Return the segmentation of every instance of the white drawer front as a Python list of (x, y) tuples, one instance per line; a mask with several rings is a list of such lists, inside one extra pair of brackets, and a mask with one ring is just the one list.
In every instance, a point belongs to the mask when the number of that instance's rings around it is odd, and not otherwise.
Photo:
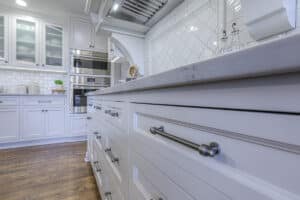
[(103, 141), (105, 146), (105, 157), (109, 166), (110, 166), (112, 173), (112, 175), (118, 186), (125, 195), (127, 195), (128, 191), (128, 150), (127, 139), (123, 141), (123, 145), (118, 139), (117, 141), (118, 136), (117, 132), (121, 130), (116, 128), (111, 125), (107, 123), (103, 125), (103, 133), (104, 131), (107, 138), (107, 139)]
[(127, 119), (126, 112), (127, 114), (126, 104), (122, 102), (103, 102), (104, 106), (103, 112), (104, 114), (104, 119), (109, 123), (110, 123), (116, 127), (117, 127), (122, 130), (126, 131), (127, 129)]
[[(275, 130), (275, 137), (271, 134), (264, 134), (277, 127), (281, 126), (285, 126), (285, 117), (292, 118), (292, 116), (282, 116), (282, 121), (278, 115), (259, 113), (250, 113), (189, 108), (146, 105), (138, 105), (134, 104), (131, 108), (133, 110), (130, 130), (131, 138), (130, 147), (155, 165), (166, 174), (172, 180), (196, 199), (204, 198), (202, 195), (213, 193), (208, 191), (219, 191), (232, 199), (242, 199), (246, 200), (254, 199), (258, 200), (273, 199), (299, 199), (298, 182), (300, 175), (296, 166), (300, 166), (300, 158), (299, 154), (286, 151), (289, 148), (282, 150), (274, 148), (280, 143), (273, 143), (273, 148), (255, 143), (256, 136), (264, 137), (268, 139), (272, 137), (278, 139), (278, 135), (283, 134), (279, 130)], [(221, 152), (214, 157), (206, 157), (201, 155), (193, 149), (185, 146), (175, 141), (158, 134), (154, 135), (149, 132), (151, 127), (159, 127), (164, 126), (164, 132), (197, 144), (208, 144), (211, 142), (217, 142), (220, 146)], [(234, 131), (243, 134), (253, 134), (252, 137), (245, 137), (244, 141), (242, 135), (234, 135)], [(293, 123), (296, 119), (290, 120), (290, 126), (295, 127), (298, 125)], [(271, 123), (273, 116), (275, 120), (278, 124)], [(267, 145), (270, 140), (261, 140)], [(296, 150), (295, 146), (292, 146), (291, 150)], [(285, 129), (285, 133), (289, 134), (288, 129)], [(196, 189), (193, 185), (201, 186)], [(202, 190), (205, 186), (209, 189)]]
[(17, 106), (19, 103), (18, 97), (0, 97), (0, 106)]
[(33, 105), (47, 106), (56, 105), (54, 106), (60, 105), (64, 105), (65, 103), (65, 97), (25, 97), (23, 98), (22, 99), (22, 105), (30, 105), (35, 106)]
[[(159, 199), (166, 200), (191, 200), (195, 198), (193, 198), (175, 184), (157, 168), (156, 168), (136, 153), (133, 152), (131, 155), (131, 164), (130, 169), (131, 173), (130, 186), (130, 199), (135, 200), (161, 200)], [(225, 199), (221, 197), (217, 200)], [(213, 198), (209, 197), (208, 199), (212, 200)]]

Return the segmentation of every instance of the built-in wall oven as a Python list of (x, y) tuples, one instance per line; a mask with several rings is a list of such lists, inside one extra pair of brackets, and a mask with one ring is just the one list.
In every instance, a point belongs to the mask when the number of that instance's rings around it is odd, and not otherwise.
[(75, 74), (94, 75), (110, 75), (111, 73), (111, 67), (109, 62), (108, 61), (108, 54), (106, 53), (90, 51), (74, 49), (72, 49), (71, 52), (71, 74)]
[(103, 77), (87, 76), (79, 76), (73, 75), (71, 76), (70, 85), (70, 102), (71, 112), (74, 113), (86, 113), (87, 111), (87, 98), (86, 93), (91, 92), (107, 87), (109, 87), (110, 83), (110, 78)]

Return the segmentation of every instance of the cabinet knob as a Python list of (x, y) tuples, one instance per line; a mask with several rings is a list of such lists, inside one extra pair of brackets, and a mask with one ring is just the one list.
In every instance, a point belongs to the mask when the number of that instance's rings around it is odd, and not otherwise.
[(8, 61), (7, 60), (4, 61), (7, 65)]
[(42, 64), (43, 68), (45, 65), (46, 64)]
[(87, 120), (91, 120), (93, 118), (91, 117), (87, 117)]
[(36, 66), (38, 66), (40, 65), (36, 63)]

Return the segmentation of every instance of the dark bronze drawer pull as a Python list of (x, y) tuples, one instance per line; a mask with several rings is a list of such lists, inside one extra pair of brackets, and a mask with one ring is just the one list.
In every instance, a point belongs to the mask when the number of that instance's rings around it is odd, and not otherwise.
[(105, 151), (109, 157), (112, 163), (118, 163), (119, 165), (119, 158), (115, 157), (112, 152), (111, 148), (107, 148), (106, 150), (105, 148)]
[(162, 127), (156, 128), (158, 127), (152, 127), (150, 128), (150, 132), (155, 135), (159, 135), (166, 138), (178, 143), (195, 150), (199, 152), (201, 156), (202, 155), (205, 156), (213, 157), (219, 154), (220, 152), (220, 148), (218, 144), (219, 143), (213, 142), (211, 143), (207, 145), (208, 144), (200, 144), (200, 145), (182, 138), (176, 136), (168, 133), (164, 131), (164, 127), (160, 126)]

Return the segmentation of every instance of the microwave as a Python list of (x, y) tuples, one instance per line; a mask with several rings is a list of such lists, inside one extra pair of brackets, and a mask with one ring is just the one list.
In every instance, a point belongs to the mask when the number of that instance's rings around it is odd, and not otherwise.
[(85, 75), (99, 75), (110, 76), (111, 72), (111, 66), (109, 62), (108, 61), (108, 54), (106, 53), (91, 51), (90, 51), (74, 49), (72, 50), (71, 51), (71, 74), (78, 75), (82, 74)]

